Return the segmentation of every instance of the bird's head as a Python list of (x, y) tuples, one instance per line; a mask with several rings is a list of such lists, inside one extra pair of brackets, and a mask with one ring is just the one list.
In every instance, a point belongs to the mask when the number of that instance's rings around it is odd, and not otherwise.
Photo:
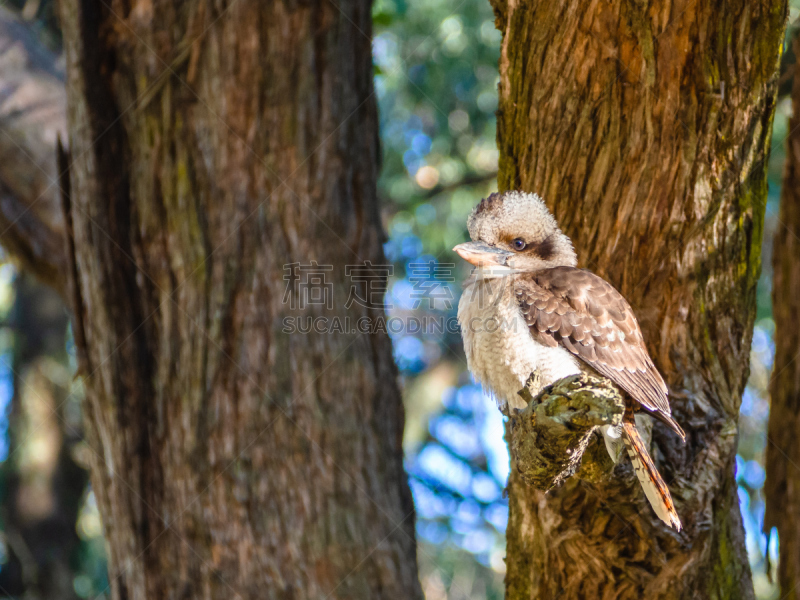
[(496, 193), (481, 201), (468, 218), (468, 229), (472, 241), (455, 247), (454, 251), (470, 263), (499, 275), (509, 271), (533, 271), (560, 266), (576, 266), (577, 260), (571, 241), (559, 228), (555, 219), (539, 195), (515, 191)]

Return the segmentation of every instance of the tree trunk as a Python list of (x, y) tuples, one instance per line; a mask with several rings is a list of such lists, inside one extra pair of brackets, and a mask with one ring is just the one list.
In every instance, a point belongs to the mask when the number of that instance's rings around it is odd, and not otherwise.
[[(0, 572), (0, 590), (5, 594), (41, 600), (77, 598), (72, 582), (79, 564), (80, 542), (75, 525), (89, 476), (72, 458), (82, 434), (70, 394), (71, 375), (66, 354), (67, 315), (63, 301), (67, 263), (63, 245), (63, 220), (59, 202), (55, 148), (57, 136), (66, 133), (66, 96), (63, 71), (58, 54), (45, 48), (30, 27), (4, 7), (0, 7), (0, 148), (0, 243), (15, 263), (23, 268), (14, 281), (15, 299), (8, 325), (14, 338), (12, 365), (13, 394), (8, 417), (9, 456), (0, 467), (3, 488), (0, 497), (4, 541), (9, 555)], [(54, 289), (34, 280), (32, 273)]]
[(80, 540), (76, 530), (76, 523), (88, 480), (87, 472), (72, 459), (81, 437), (79, 419), (70, 408), (70, 386), (72, 375), (66, 363), (67, 314), (62, 300), (57, 293), (23, 272), (18, 275), (14, 285), (16, 296), (10, 319), (14, 332), (12, 375), (14, 391), (9, 419), (10, 455), (1, 468), (3, 533), (9, 556), (0, 573), (0, 592), (40, 600), (69, 600), (77, 597), (72, 586), (79, 557)]
[[(92, 478), (107, 533), (113, 598), (420, 598), (415, 562), (414, 511), (402, 463), (403, 414), (389, 338), (385, 334), (356, 334), (286, 333), (285, 317), (379, 317), (383, 312), (348, 301), (351, 281), (344, 266), (384, 263), (376, 190), (378, 142), (370, 47), (371, 17), (369, 1), (264, 3), (257, 0), (160, 2), (111, 0), (61, 0), (61, 13), (67, 62), (71, 195), (68, 223), (74, 239), (76, 335), (86, 387), (87, 440), (95, 452)], [(319, 287), (291, 263), (309, 264), (325, 282)]]
[[(780, 203), (779, 224), (773, 242), (773, 316), (775, 323), (775, 345), (774, 374), (770, 381), (770, 410), (767, 439), (764, 531), (769, 535), (773, 527), (777, 527), (779, 535), (779, 564), (778, 575), (782, 600), (800, 600), (800, 467), (800, 445), (796, 442), (800, 427), (800, 331), (797, 326), (800, 321), (800, 231), (800, 112), (800, 79), (795, 68), (792, 93), (793, 115), (789, 124), (789, 136), (786, 143), (786, 163)], [(795, 56), (800, 56), (800, 36), (796, 34), (793, 41)]]
[(615, 477), (605, 483), (571, 478), (561, 487), (546, 494), (527, 487), (513, 467), (509, 488), (507, 598), (650, 598), (753, 598), (734, 474), (738, 410), (747, 378), (766, 197), (766, 166), (777, 83), (776, 75), (787, 9), (784, 1), (602, 3), (493, 0), (499, 28), (504, 32), (500, 63), (498, 130), (500, 190), (519, 189), (543, 194), (565, 232), (574, 240), (580, 264), (608, 279), (625, 295), (637, 313), (650, 353), (669, 386), (674, 415), (688, 433), (685, 445), (660, 422), (654, 425), (652, 454), (670, 488), (685, 529), (679, 534), (665, 527), (650, 508), (626, 460), (616, 468)]

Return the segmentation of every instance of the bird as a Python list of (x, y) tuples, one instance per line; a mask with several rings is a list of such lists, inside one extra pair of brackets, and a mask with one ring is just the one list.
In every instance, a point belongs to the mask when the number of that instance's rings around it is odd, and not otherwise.
[[(607, 378), (624, 392), (626, 405), (620, 427), (607, 426), (602, 429), (607, 448), (616, 462), (613, 442), (621, 437), (646, 497), (660, 520), (680, 532), (682, 525), (666, 483), (658, 471), (637, 428), (635, 412), (642, 409), (667, 425), (685, 441), (685, 434), (671, 414), (667, 386), (648, 353), (639, 325), (630, 304), (612, 285), (591, 271), (577, 267), (577, 257), (571, 239), (563, 233), (543, 200), (536, 194), (517, 191), (490, 194), (475, 207), (467, 220), (471, 242), (459, 244), (452, 250), (476, 268), (465, 282), (458, 307), (458, 317), (469, 370), (503, 410), (525, 408), (526, 402), (518, 392), (527, 384), (531, 395), (563, 378), (584, 373)], [(529, 389), (533, 381), (538, 389)]]

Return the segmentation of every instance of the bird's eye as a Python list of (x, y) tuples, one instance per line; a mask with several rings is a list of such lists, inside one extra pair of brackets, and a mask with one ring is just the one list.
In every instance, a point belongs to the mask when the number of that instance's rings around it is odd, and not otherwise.
[(515, 250), (520, 251), (524, 250), (526, 246), (526, 244), (524, 240), (520, 238), (517, 238), (512, 241), (512, 246), (513, 246)]

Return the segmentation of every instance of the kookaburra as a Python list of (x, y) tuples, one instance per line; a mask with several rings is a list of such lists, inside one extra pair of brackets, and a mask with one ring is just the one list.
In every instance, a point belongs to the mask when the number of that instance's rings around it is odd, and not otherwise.
[(536, 194), (508, 192), (487, 197), (474, 209), (467, 223), (472, 241), (454, 247), (455, 252), (477, 268), (464, 285), (458, 312), (468, 366), (475, 378), (493, 395), (501, 407), (524, 408), (526, 403), (518, 393), (533, 374), (540, 387), (530, 390), (534, 396), (544, 387), (563, 378), (583, 372), (610, 379), (628, 395), (621, 429), (607, 427), (602, 430), (610, 453), (613, 445), (609, 438), (621, 436), (646, 496), (660, 520), (680, 531), (681, 524), (668, 489), (651, 458), (634, 420), (634, 408), (642, 407), (684, 438), (684, 432), (671, 415), (667, 386), (651, 360), (632, 308), (619, 292), (606, 281), (587, 270), (576, 268), (577, 258), (570, 239), (560, 229), (543, 201)]

